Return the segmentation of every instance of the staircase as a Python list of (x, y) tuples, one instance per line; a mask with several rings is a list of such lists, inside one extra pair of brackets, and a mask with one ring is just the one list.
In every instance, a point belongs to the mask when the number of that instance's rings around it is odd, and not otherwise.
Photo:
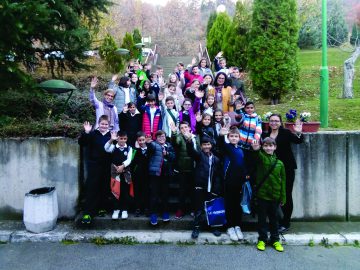
[(191, 63), (192, 59), (195, 56), (160, 56), (157, 64), (163, 67), (164, 71), (164, 76), (166, 79), (169, 74), (174, 72), (174, 68), (175, 68), (178, 62), (180, 62), (184, 63), (185, 67), (189, 64)]

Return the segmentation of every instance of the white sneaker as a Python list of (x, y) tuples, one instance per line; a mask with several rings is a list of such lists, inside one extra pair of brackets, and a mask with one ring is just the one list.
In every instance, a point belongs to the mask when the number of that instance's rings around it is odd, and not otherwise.
[(239, 226), (235, 226), (235, 228), (234, 226), (235, 232), (238, 238), (238, 240), (243, 240), (244, 238), (244, 236), (242, 232), (240, 227)]
[(123, 219), (124, 220), (128, 218), (128, 212), (124, 210), (123, 212), (122, 210), (121, 219)]
[(120, 210), (114, 210), (112, 215), (112, 219), (115, 220), (119, 218), (119, 216)]
[(234, 227), (231, 227), (227, 229), (227, 233), (232, 241), (238, 241), (238, 238), (235, 231)]

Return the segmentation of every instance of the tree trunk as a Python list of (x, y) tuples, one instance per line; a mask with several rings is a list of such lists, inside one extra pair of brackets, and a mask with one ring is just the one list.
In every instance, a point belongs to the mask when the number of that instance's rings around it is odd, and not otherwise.
[(353, 82), (355, 71), (355, 63), (360, 54), (360, 46), (358, 46), (353, 53), (349, 59), (347, 59), (344, 63), (344, 79), (343, 94), (343, 98), (353, 98)]

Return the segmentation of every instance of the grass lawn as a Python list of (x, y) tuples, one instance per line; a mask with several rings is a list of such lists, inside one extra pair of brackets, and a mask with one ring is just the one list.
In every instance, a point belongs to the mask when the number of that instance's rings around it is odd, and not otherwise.
[[(356, 67), (354, 85), (354, 99), (341, 99), (343, 83), (343, 63), (350, 55), (350, 53), (344, 52), (339, 49), (331, 48), (328, 51), (329, 81), (329, 126), (328, 130), (360, 130), (360, 123), (359, 119), (360, 111), (360, 61), (356, 61)], [(320, 99), (320, 77), (321, 55), (321, 50), (302, 50), (299, 54), (300, 77), (299, 86), (299, 90), (295, 93), (291, 93), (282, 99), (280, 104), (276, 105), (268, 105), (266, 101), (261, 100), (256, 105), (258, 114), (262, 114), (269, 111), (281, 113), (283, 116), (290, 109), (297, 109), (299, 113), (303, 111), (311, 112), (313, 121), (319, 121)], [(249, 94), (250, 98), (258, 99), (256, 95), (250, 91)]]

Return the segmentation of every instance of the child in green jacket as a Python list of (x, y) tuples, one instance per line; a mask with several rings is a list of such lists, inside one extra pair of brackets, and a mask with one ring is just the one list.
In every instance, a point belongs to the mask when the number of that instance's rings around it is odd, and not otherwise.
[[(264, 139), (261, 152), (256, 150), (260, 150), (260, 145), (258, 141), (254, 141), (251, 147), (255, 150), (254, 154), (256, 159), (257, 169), (256, 185), (259, 189), (255, 192), (258, 199), (258, 230), (259, 236), (257, 245), (257, 249), (261, 251), (265, 251), (265, 244), (268, 239), (268, 234), (266, 221), (267, 217), (269, 218), (270, 242), (277, 251), (281, 252), (284, 250), (279, 240), (280, 240), (278, 230), (278, 208), (286, 203), (286, 178), (285, 169), (283, 163), (278, 159), (274, 153), (276, 149), (276, 140), (270, 137)], [(263, 185), (259, 185), (262, 181)]]

